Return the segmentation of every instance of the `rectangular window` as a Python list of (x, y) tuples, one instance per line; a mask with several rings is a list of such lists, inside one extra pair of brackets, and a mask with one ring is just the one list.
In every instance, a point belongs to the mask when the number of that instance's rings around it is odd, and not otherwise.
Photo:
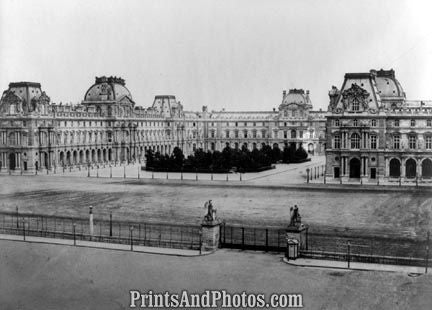
[(235, 131), (235, 138), (238, 138), (239, 137), (238, 132), (239, 131)]
[(426, 146), (426, 149), (432, 149), (432, 136), (427, 136), (426, 139), (426, 144), (425, 142)]
[(303, 138), (303, 132), (301, 129), (299, 132), (299, 138)]
[(395, 135), (393, 138), (393, 148), (396, 149), (400, 149), (400, 137), (399, 135)]
[(415, 127), (416, 123), (417, 122), (413, 119), (411, 119), (410, 123), (411, 127)]
[(226, 131), (226, 138), (229, 138), (229, 131)]
[(334, 138), (334, 148), (336, 149), (340, 149), (341, 145), (341, 140), (339, 135), (336, 135)]
[(371, 149), (376, 149), (377, 147), (377, 137), (374, 135), (371, 136), (370, 145)]
[(412, 149), (416, 149), (416, 136), (409, 136), (409, 148)]
[(394, 122), (394, 126), (397, 127), (399, 127), (400, 123), (399, 125), (399, 120), (395, 120)]
[(287, 136), (287, 131), (284, 131), (284, 139), (287, 139), (288, 135)]
[(376, 127), (377, 123), (375, 119), (372, 119), (371, 124), (372, 127)]
[(432, 120), (430, 119), (428, 119), (427, 122), (427, 127), (432, 127)]

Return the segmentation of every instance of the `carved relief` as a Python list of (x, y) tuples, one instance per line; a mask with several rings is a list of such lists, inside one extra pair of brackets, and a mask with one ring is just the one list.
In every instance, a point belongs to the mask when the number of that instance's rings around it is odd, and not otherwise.
[(353, 104), (357, 102), (358, 103), (362, 106), (364, 110), (367, 110), (369, 106), (367, 100), (365, 99), (369, 97), (369, 93), (364, 89), (359, 86), (355, 83), (353, 84), (352, 84), (351, 88), (347, 89), (342, 92), (342, 101), (344, 109), (346, 109), (350, 106), (352, 109)]

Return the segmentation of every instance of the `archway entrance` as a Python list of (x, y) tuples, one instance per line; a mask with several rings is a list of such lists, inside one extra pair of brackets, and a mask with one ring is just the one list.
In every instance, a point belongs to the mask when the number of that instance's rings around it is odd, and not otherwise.
[(360, 178), (360, 160), (357, 158), (352, 158), (350, 161), (350, 178)]
[(398, 159), (394, 158), (390, 160), (390, 177), (400, 177), (400, 161)]
[(411, 158), (406, 161), (406, 177), (409, 178), (415, 178), (416, 176), (416, 161), (413, 159)]
[(425, 178), (429, 179), (432, 178), (432, 161), (429, 159), (424, 159), (422, 163), (422, 177)]
[(9, 156), (9, 169), (11, 170), (15, 170), (16, 166), (15, 155), (15, 153), (10, 153)]

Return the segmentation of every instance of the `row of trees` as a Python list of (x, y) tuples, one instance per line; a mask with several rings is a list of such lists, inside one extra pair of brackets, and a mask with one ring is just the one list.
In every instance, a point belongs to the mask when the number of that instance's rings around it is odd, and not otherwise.
[(270, 169), (274, 163), (280, 162), (289, 163), (295, 163), (307, 161), (308, 153), (300, 146), (297, 150), (294, 143), (281, 149), (275, 144), (272, 149), (269, 145), (263, 145), (261, 149), (253, 149), (251, 152), (245, 145), (240, 149), (234, 149), (227, 145), (222, 151), (205, 151), (201, 149), (197, 149), (194, 153), (186, 158), (180, 148), (175, 147), (171, 155), (166, 154), (164, 155), (158, 152), (155, 153), (151, 150), (147, 151), (146, 156), (146, 169), (157, 171), (169, 171), (176, 172), (180, 171), (189, 172), (208, 172), (223, 173), (231, 171), (248, 172), (255, 172)]

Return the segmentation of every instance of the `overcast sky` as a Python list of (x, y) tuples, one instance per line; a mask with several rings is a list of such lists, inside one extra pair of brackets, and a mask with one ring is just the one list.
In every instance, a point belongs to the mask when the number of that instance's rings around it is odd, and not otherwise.
[(372, 68), (394, 69), (409, 99), (432, 99), (432, 6), (429, 1), (397, 0), (349, 1), (345, 0), (299, 1), (191, 1), (23, 1), (1, 0), (0, 5), (0, 86), (3, 91), (11, 81), (38, 81), (54, 102), (80, 102), (96, 76), (110, 75), (123, 76), (136, 104), (149, 107), (157, 94), (173, 94), (183, 103), (186, 110), (200, 110), (204, 104), (211, 110), (269, 110), (280, 105), (283, 89), (298, 88), (309, 89), (314, 107), (326, 109), (328, 104), (328, 91), (334, 84), (340, 89), (345, 72), (367, 72)]

